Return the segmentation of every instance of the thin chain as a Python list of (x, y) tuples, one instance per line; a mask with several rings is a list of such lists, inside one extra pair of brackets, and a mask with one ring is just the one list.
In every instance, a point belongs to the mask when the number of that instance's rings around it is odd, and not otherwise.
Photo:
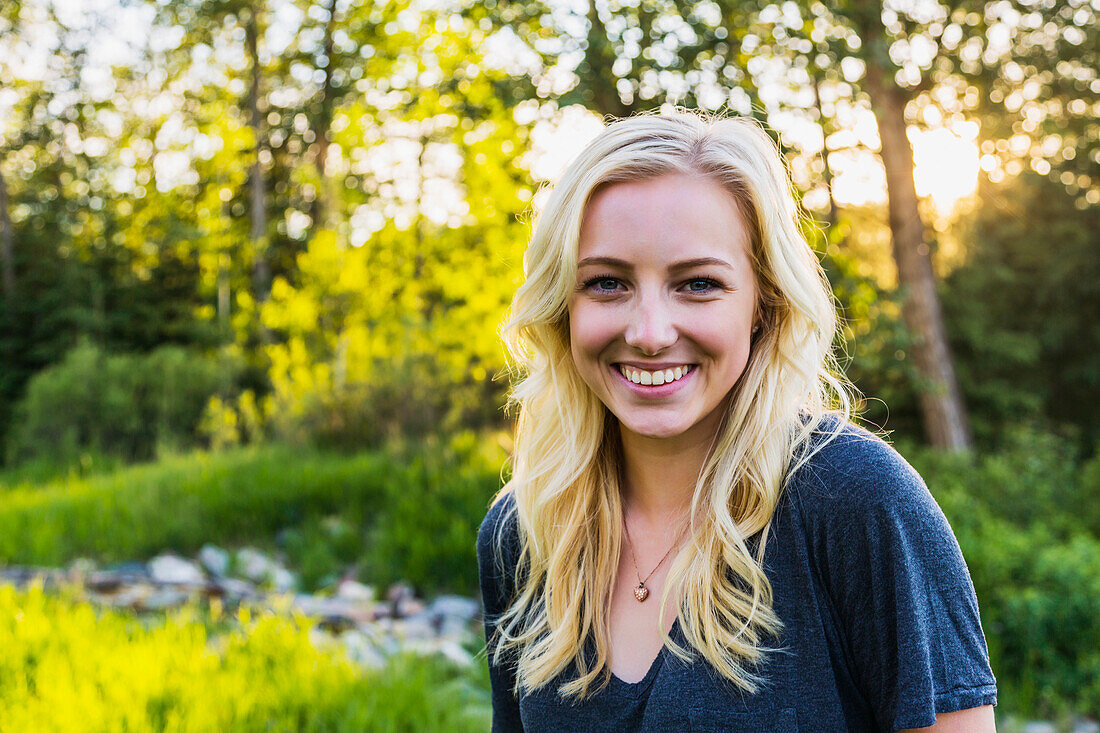
[(630, 537), (628, 525), (624, 517), (623, 524), (627, 539), (633, 564), (639, 581), (639, 586), (644, 586), (649, 579), (663, 563), (682, 538), (686, 531), (687, 525), (685, 524), (677, 537), (658, 563), (646, 577), (642, 579), (636, 563), (636, 558), (633, 549), (632, 541)]

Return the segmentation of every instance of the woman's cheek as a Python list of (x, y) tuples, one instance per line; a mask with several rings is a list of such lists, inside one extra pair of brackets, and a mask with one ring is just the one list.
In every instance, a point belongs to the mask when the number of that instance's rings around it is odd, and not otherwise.
[(572, 355), (579, 372), (588, 380), (599, 368), (599, 358), (608, 347), (615, 342), (616, 329), (611, 314), (603, 312), (598, 308), (593, 308), (591, 303), (579, 302), (570, 309), (570, 338)]

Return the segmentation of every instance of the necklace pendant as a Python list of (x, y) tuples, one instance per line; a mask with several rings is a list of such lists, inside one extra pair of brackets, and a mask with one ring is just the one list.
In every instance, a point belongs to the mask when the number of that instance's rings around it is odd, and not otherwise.
[(639, 583), (639, 585), (634, 588), (633, 592), (637, 601), (641, 602), (645, 601), (649, 594), (649, 590), (644, 583)]

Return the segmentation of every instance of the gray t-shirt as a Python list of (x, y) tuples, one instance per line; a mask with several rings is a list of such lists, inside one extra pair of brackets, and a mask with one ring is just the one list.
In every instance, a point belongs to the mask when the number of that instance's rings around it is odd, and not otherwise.
[[(773, 591), (773, 608), (785, 626), (757, 672), (766, 679), (766, 687), (755, 694), (744, 693), (719, 676), (701, 655), (687, 665), (663, 647), (643, 680), (629, 684), (613, 676), (607, 687), (581, 703), (558, 696), (560, 683), (576, 676), (567, 668), (556, 680), (517, 699), (513, 692), (514, 662), (490, 666), (494, 732), (703, 731), (785, 733), (789, 731), (891, 731), (934, 725), (937, 714), (996, 703), (996, 690), (971, 579), (952, 530), (919, 475), (886, 443), (857, 427), (845, 426), (844, 431), (792, 477), (775, 512), (763, 563)], [(488, 638), (512, 594), (512, 571), (518, 558), (518, 536), (513, 497), (509, 494), (490, 509), (478, 533), (478, 556)], [(496, 529), (504, 530), (504, 557), (496, 558)], [(679, 645), (689, 648), (677, 621), (670, 635)]]

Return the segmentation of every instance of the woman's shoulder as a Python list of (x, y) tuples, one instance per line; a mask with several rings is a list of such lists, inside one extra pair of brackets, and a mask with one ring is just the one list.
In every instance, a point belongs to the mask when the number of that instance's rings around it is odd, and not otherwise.
[(495, 496), (479, 528), (477, 539), (477, 550), (479, 557), (485, 558), (499, 555), (502, 549), (507, 556), (514, 552), (518, 543), (518, 520), (513, 492), (507, 486)]
[(518, 519), (515, 509), (515, 498), (506, 486), (495, 498), (479, 528), (476, 548), (482, 594), (487, 617), (494, 617), (503, 611), (514, 594), (516, 572), (520, 554), (520, 542), (518, 532)]
[(794, 470), (788, 481), (788, 489), (794, 498), (809, 511), (831, 513), (858, 508), (862, 512), (925, 505), (932, 500), (924, 481), (917, 471), (886, 441), (865, 429), (834, 415), (827, 415), (810, 442), (811, 456)]

